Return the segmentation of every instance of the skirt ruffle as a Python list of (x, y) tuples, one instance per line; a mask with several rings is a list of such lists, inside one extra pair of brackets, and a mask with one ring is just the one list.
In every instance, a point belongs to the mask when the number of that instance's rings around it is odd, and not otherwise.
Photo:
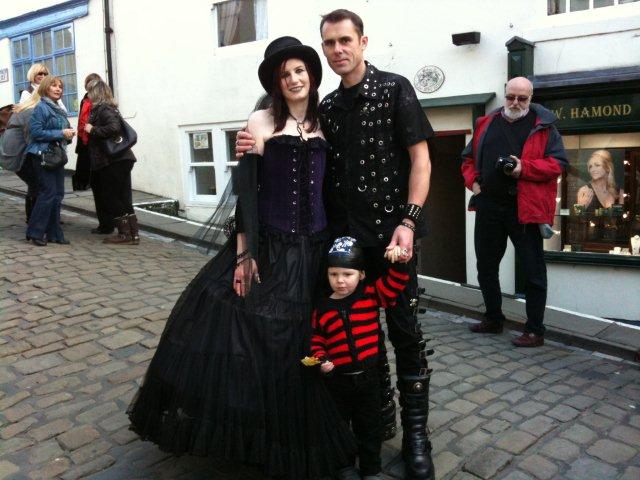
[(173, 309), (143, 383), (128, 411), (132, 430), (167, 452), (208, 456), (258, 465), (266, 475), (299, 480), (330, 475), (337, 469), (348, 464), (355, 450), (355, 445), (348, 427), (341, 419), (316, 369), (301, 366), (300, 359), (308, 353), (310, 329), (310, 310), (326, 243), (322, 236), (304, 237), (263, 230), (260, 237), (260, 275), (263, 283), (254, 286), (246, 298), (238, 297), (232, 288), (236, 246), (232, 240), (202, 269), (185, 290)]

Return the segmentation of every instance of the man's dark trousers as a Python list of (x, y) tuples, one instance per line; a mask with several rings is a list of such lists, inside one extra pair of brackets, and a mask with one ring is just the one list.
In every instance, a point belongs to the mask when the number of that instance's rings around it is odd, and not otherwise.
[(544, 312), (546, 303), (547, 285), (546, 266), (544, 260), (542, 240), (538, 224), (522, 224), (518, 223), (517, 207), (515, 202), (499, 203), (481, 192), (476, 198), (476, 215), (474, 236), (479, 284), (482, 292), (486, 309), (486, 319), (491, 322), (502, 323), (505, 318), (501, 310), (502, 299), (499, 278), (499, 266), (507, 245), (507, 238), (511, 239), (517, 254), (523, 265), (526, 280), (525, 289), (527, 321), (525, 325), (525, 332), (543, 336), (545, 329), (543, 325)]
[[(395, 306), (385, 309), (385, 315), (389, 339), (393, 345), (396, 358), (397, 375), (419, 375), (422, 368), (427, 368), (426, 359), (423, 352), (422, 335), (416, 328), (416, 318), (414, 314), (414, 307), (410, 306), (411, 299), (417, 298), (417, 283), (416, 260), (415, 255), (408, 265), (409, 282), (397, 298)], [(372, 281), (386, 274), (388, 267), (388, 262), (384, 259), (385, 247), (364, 247), (363, 251), (365, 259), (365, 272), (368, 280)]]

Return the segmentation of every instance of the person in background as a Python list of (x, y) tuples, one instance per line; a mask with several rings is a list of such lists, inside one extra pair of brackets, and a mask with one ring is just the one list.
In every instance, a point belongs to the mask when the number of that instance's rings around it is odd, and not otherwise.
[(96, 200), (96, 204), (106, 211), (104, 222), (110, 222), (102, 227), (115, 224), (118, 230), (117, 234), (104, 239), (102, 243), (115, 244), (128, 244), (135, 245), (139, 243), (138, 223), (132, 203), (131, 171), (137, 159), (130, 148), (112, 157), (107, 155), (103, 147), (104, 140), (118, 134), (122, 128), (119, 112), (110, 87), (103, 80), (91, 81), (86, 95), (92, 106), (89, 120), (84, 126), (84, 130), (89, 136), (88, 143), (91, 167), (91, 175), (95, 177), (98, 193)]
[[(34, 63), (29, 69), (27, 73), (27, 78), (30, 84), (26, 89), (22, 90), (19, 103), (23, 103), (29, 100), (32, 95), (38, 88), (43, 79), (51, 73), (45, 64), (39, 63)], [(59, 107), (66, 112), (68, 112), (61, 98), (57, 102)]]
[(29, 141), (29, 124), (35, 105), (40, 101), (40, 97), (36, 90), (29, 100), (21, 104), (13, 106), (13, 112), (8, 121), (7, 126), (2, 138), (0, 157), (0, 165), (4, 169), (15, 172), (18, 177), (26, 183), (27, 189), (25, 200), (26, 221), (28, 224), (37, 196), (37, 179), (32, 160), (28, 162), (26, 151)]
[[(112, 233), (114, 229), (113, 220), (108, 214), (106, 208), (101, 202), (101, 194), (98, 183), (92, 178), (91, 173), (90, 155), (88, 146), (89, 140), (89, 135), (84, 128), (89, 119), (92, 105), (88, 97), (86, 92), (80, 103), (78, 121), (78, 137), (76, 145), (76, 150), (77, 157), (75, 173), (72, 178), (72, 185), (74, 190), (86, 190), (91, 187), (95, 203), (96, 213), (99, 223), (98, 227), (92, 229), (90, 233), (99, 234), (108, 234)], [(84, 82), (85, 90), (88, 90), (98, 81), (103, 79), (96, 73), (91, 73), (86, 77)]]
[(538, 104), (532, 103), (533, 85), (526, 77), (515, 77), (507, 82), (503, 106), (477, 119), (472, 139), (462, 153), (462, 173), (466, 187), (474, 193), (472, 205), (476, 212), (474, 242), (477, 260), (478, 280), (486, 308), (485, 319), (469, 327), (473, 333), (489, 334), (502, 333), (505, 317), (502, 311), (502, 297), (499, 279), (499, 266), (510, 238), (517, 254), (522, 261), (526, 280), (525, 289), (527, 319), (522, 335), (511, 342), (517, 347), (542, 347), (545, 329), (543, 323), (547, 292), (547, 278), (540, 224), (552, 225), (556, 209), (557, 179), (568, 164), (561, 136), (555, 126), (556, 115)]
[(29, 124), (29, 133), (30, 141), (26, 151), (27, 155), (26, 161), (32, 162), (37, 180), (37, 198), (28, 225), (26, 235), (36, 246), (46, 246), (49, 241), (61, 244), (70, 244), (65, 238), (60, 225), (60, 212), (62, 200), (64, 196), (64, 169), (63, 165), (54, 170), (45, 169), (41, 164), (41, 154), (48, 149), (53, 142), (58, 142), (63, 149), (74, 137), (75, 131), (71, 128), (65, 111), (59, 106), (58, 101), (62, 96), (63, 90), (63, 84), (60, 78), (53, 76), (48, 76), (41, 81), (37, 91), (40, 99), (35, 105)]

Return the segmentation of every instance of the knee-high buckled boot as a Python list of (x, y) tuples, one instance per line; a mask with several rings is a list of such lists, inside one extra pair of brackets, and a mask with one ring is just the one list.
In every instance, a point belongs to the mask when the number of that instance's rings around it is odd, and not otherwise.
[(383, 440), (384, 441), (394, 438), (397, 432), (396, 417), (396, 405), (394, 397), (395, 391), (391, 383), (390, 369), (386, 355), (384, 351), (384, 361), (381, 360), (378, 366), (380, 378), (381, 397), (381, 408)]
[(399, 376), (397, 385), (400, 392), (401, 420), (403, 429), (402, 454), (406, 469), (406, 478), (413, 480), (434, 480), (435, 474), (431, 454), (432, 446), (429, 440), (427, 423), (429, 406), (429, 396), (430, 370), (422, 369), (418, 375), (407, 375)]
[(138, 220), (135, 214), (131, 214), (127, 217), (129, 222), (131, 239), (131, 244), (138, 245), (140, 240), (139, 235)]

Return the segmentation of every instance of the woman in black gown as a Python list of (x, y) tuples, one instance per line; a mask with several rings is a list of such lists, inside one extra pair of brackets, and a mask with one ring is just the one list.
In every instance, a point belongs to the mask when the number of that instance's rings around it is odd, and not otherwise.
[(301, 365), (300, 360), (308, 351), (310, 332), (310, 312), (327, 243), (322, 195), (326, 148), (317, 117), (318, 88), (322, 73), (318, 53), (291, 37), (282, 37), (269, 44), (259, 71), (260, 81), (274, 102), (271, 108), (252, 113), (247, 127), (256, 139), (255, 153), (245, 155), (234, 172), (234, 189), (239, 196), (236, 211), (236, 232), (188, 286), (173, 309), (143, 383), (128, 412), (134, 431), (166, 451), (216, 457), (257, 465), (269, 476), (299, 480), (330, 475), (347, 463), (355, 447), (350, 432), (340, 417), (316, 372)]

